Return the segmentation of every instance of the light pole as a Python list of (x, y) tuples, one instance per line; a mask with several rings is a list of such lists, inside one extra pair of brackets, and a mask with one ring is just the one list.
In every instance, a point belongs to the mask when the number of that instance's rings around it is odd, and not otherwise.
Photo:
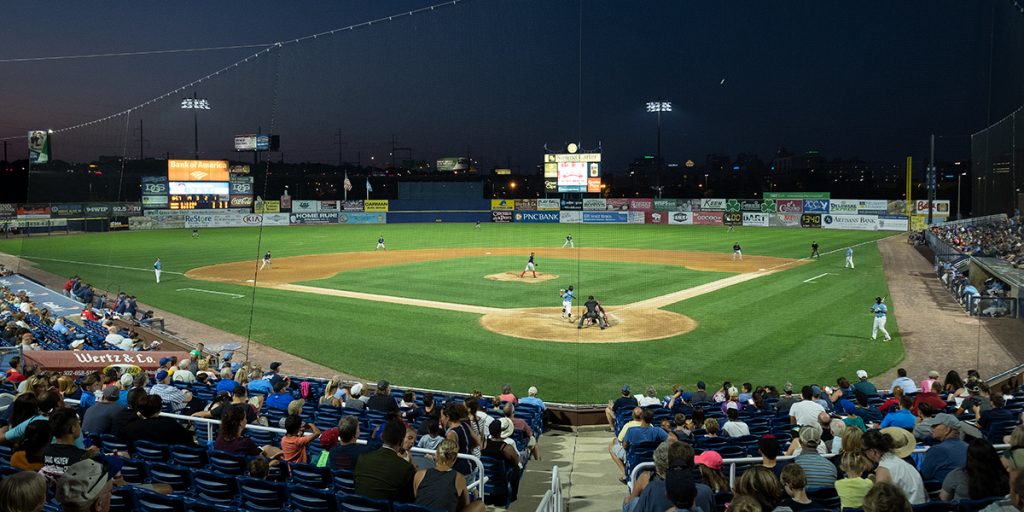
[(199, 99), (196, 92), (194, 90), (193, 97), (181, 99), (181, 109), (185, 109), (192, 110), (194, 115), (194, 157), (197, 161), (199, 159), (198, 138), (198, 122), (197, 111), (201, 109), (209, 111), (210, 107), (207, 99)]
[(966, 175), (966, 172), (963, 172), (958, 175), (957, 201), (957, 220), (961, 220), (961, 183), (962, 177)]
[(704, 174), (705, 181), (704, 186), (706, 192), (708, 189), (708, 182), (709, 174)]
[(660, 177), (662, 169), (661, 136), (661, 116), (662, 112), (672, 112), (672, 103), (667, 101), (658, 101), (650, 101), (646, 103), (646, 108), (648, 113), (657, 113), (657, 157), (656, 183), (660, 188)]

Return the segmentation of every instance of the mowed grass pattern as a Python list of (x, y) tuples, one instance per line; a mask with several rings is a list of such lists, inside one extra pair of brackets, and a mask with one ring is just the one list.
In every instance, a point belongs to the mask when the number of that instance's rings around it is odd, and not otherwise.
[[(0, 241), (0, 251), (34, 260), (37, 266), (60, 275), (78, 274), (96, 286), (135, 293), (144, 302), (236, 334), (320, 363), (370, 380), (387, 378), (396, 384), (461, 391), (479, 389), (492, 394), (505, 382), (519, 391), (536, 384), (549, 402), (598, 403), (615, 396), (622, 384), (653, 385), (665, 393), (671, 384), (706, 380), (710, 385), (726, 380), (764, 384), (832, 382), (840, 375), (851, 377), (858, 368), (876, 374), (895, 365), (903, 356), (894, 315), (887, 326), (897, 339), (891, 343), (869, 342), (871, 319), (868, 309), (874, 296), (889, 294), (874, 240), (892, 233), (794, 229), (738, 228), (731, 233), (720, 227), (688, 226), (502, 225), (429, 225), (339, 226), (207, 229), (195, 240), (187, 230), (36, 237)], [(812, 240), (817, 240), (826, 254), (820, 260), (675, 304), (665, 308), (695, 318), (701, 325), (692, 333), (662, 340), (625, 344), (550, 343), (496, 335), (478, 327), (479, 315), (191, 280), (173, 273), (211, 264), (243, 260), (255, 261), (268, 248), (276, 257), (372, 250), (378, 235), (386, 236), (389, 250), (470, 247), (520, 247), (526, 255), (532, 247), (558, 247), (571, 231), (578, 246), (696, 250), (729, 253), (737, 240), (746, 254), (806, 258)], [(381, 280), (396, 292), (465, 295), (464, 304), (477, 300), (500, 304), (486, 284), (506, 290), (508, 303), (557, 306), (558, 280), (523, 291), (520, 283), (484, 283), (482, 269), (493, 263), (474, 261), (479, 268), (467, 273), (467, 263), (454, 270), (382, 267), (361, 277), (383, 294)], [(589, 287), (607, 279), (629, 284), (625, 289), (607, 289), (610, 296), (648, 297), (721, 277), (682, 275), (656, 265), (609, 264)], [(855, 244), (856, 271), (844, 269), (842, 249)], [(164, 260), (163, 284), (155, 285), (151, 269), (157, 255)], [(243, 298), (183, 291), (182, 287), (241, 294)], [(479, 279), (480, 293), (465, 290), (465, 280)], [(523, 262), (511, 258), (509, 271), (521, 270)], [(579, 272), (581, 288), (587, 286), (588, 273)]]

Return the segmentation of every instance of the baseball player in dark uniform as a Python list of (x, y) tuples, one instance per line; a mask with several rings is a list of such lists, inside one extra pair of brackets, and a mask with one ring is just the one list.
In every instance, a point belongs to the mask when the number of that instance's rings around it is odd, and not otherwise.
[(258, 270), (262, 270), (267, 267), (272, 267), (271, 260), (271, 251), (268, 250), (263, 257), (260, 269)]
[(812, 241), (811, 248), (812, 250), (810, 258), (820, 258), (819, 249), (819, 245), (816, 241)]
[(596, 299), (591, 295), (584, 304), (586, 310), (580, 319), (578, 326), (578, 329), (582, 329), (585, 321), (589, 319), (596, 320), (603, 331), (607, 327), (607, 323), (601, 313), (603, 309)]
[(524, 270), (519, 277), (524, 277), (526, 272), (530, 270), (533, 274), (533, 277), (536, 278), (537, 276), (535, 268), (536, 268), (535, 261), (534, 262), (535, 253), (531, 252), (529, 259)]
[(736, 260), (742, 261), (743, 257), (742, 256), (742, 250), (740, 244), (737, 242), (735, 242), (732, 248), (733, 250), (733, 254), (732, 258), (734, 262)]

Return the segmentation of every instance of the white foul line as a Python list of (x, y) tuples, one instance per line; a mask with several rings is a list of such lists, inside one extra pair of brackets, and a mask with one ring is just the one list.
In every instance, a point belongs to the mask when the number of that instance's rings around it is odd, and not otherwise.
[(195, 288), (182, 288), (175, 291), (189, 291), (205, 293), (223, 295), (229, 296), (234, 299), (241, 298), (245, 297), (243, 295), (231, 293), (208, 290)]
[[(29, 260), (43, 260), (76, 264), (97, 266), (104, 267), (139, 271), (152, 272), (153, 269), (138, 268), (107, 264), (87, 262), (50, 258), (34, 256), (22, 256), (22, 258)], [(162, 273), (167, 274), (184, 275), (184, 273), (163, 270)]]
[(805, 283), (809, 283), (821, 277), (826, 276), (831, 274), (829, 273), (823, 273), (823, 274), (813, 277), (803, 281)]

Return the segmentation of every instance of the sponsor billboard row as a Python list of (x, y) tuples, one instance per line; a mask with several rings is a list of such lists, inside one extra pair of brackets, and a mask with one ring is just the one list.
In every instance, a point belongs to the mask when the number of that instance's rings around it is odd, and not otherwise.
[(549, 211), (516, 211), (514, 214), (514, 221), (518, 223), (556, 223), (560, 222), (560, 217), (559, 212)]

